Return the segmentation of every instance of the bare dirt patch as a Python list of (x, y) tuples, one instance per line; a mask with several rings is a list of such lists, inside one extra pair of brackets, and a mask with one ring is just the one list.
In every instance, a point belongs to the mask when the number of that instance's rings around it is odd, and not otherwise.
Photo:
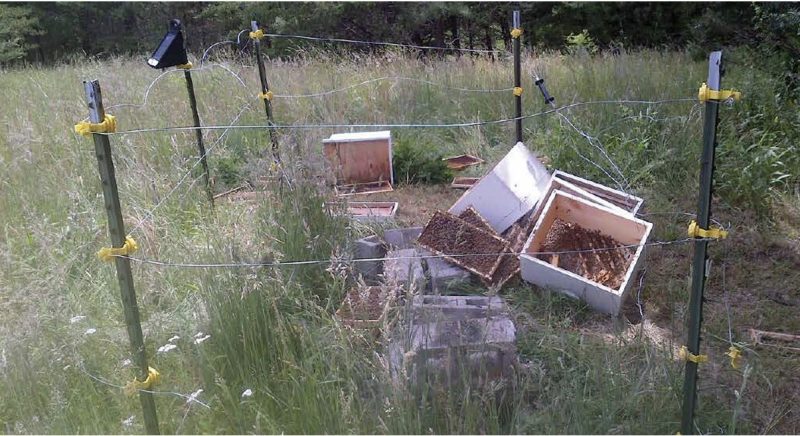
[(601, 251), (551, 254), (538, 254), (538, 258), (555, 266), (580, 275), (594, 282), (599, 283), (612, 289), (618, 289), (623, 281), (626, 273), (631, 264), (635, 250), (631, 247), (625, 247), (614, 239), (595, 230), (589, 230), (575, 224), (564, 221), (560, 219), (555, 219), (540, 250), (546, 252), (579, 251), (593, 249), (597, 249)]

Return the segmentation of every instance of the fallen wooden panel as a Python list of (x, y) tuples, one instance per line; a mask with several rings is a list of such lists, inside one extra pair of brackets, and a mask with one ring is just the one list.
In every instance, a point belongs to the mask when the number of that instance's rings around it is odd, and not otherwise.
[[(548, 199), (544, 209), (522, 251), (520, 257), (522, 278), (526, 281), (547, 288), (551, 288), (587, 302), (592, 308), (601, 312), (617, 315), (631, 285), (633, 276), (640, 266), (645, 244), (652, 229), (652, 223), (634, 218), (630, 215), (602, 207), (589, 201), (555, 189)], [(613, 289), (557, 266), (563, 262), (567, 253), (562, 253), (557, 256), (549, 256), (549, 262), (539, 258), (551, 228), (557, 219), (567, 223), (571, 223), (591, 231), (597, 231), (626, 246), (631, 245), (633, 252), (620, 285)], [(591, 253), (607, 251), (600, 249)]]
[(385, 192), (392, 192), (393, 190), (392, 185), (386, 181), (380, 181), (376, 182), (357, 184), (336, 186), (335, 189), (337, 196), (344, 197), (355, 195), (362, 195)]
[(347, 202), (347, 214), (357, 221), (383, 220), (387, 220), (395, 217), (398, 206), (398, 202)]
[(559, 170), (557, 170), (553, 173), (553, 177), (566, 181), (620, 208), (635, 216), (643, 204), (643, 199), (603, 185)]
[(473, 156), (464, 154), (466, 155), (452, 156), (454, 157), (443, 158), (442, 160), (446, 162), (448, 167), (453, 170), (459, 171), (465, 168), (483, 163), (484, 161), (483, 159)]
[(481, 179), (478, 177), (471, 177), (455, 176), (450, 186), (455, 189), (468, 189)]
[(507, 241), (493, 234), (468, 223), (454, 215), (440, 211), (436, 211), (423, 230), (417, 241), (419, 245), (435, 253), (442, 255), (448, 260), (490, 281), (492, 276), (501, 261), (501, 255), (509, 246)]
[(800, 335), (766, 331), (753, 329), (749, 329), (751, 338), (756, 345), (762, 345), (785, 349), (800, 352)]
[(545, 188), (550, 178), (548, 171), (525, 145), (519, 141), (495, 167), (471, 188), (465, 192), (459, 200), (450, 208), (449, 212), (458, 215), (470, 206), (474, 207), (491, 225), (497, 233), (502, 233), (522, 216), (531, 210), (540, 199)]
[(323, 151), (335, 174), (337, 186), (342, 185), (360, 185), (378, 182), (386, 182), (390, 186), (394, 184), (392, 165), (392, 145), (390, 131), (380, 131), (376, 132), (366, 132), (335, 134), (323, 141)]
[(213, 197), (214, 200), (218, 199), (248, 188), (250, 184), (245, 184), (234, 188), (230, 189), (224, 192), (216, 194)]

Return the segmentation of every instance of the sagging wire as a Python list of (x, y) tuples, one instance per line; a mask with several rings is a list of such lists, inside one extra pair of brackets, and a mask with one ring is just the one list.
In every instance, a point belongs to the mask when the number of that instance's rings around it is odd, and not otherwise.
[(367, 80), (357, 84), (351, 85), (345, 87), (323, 92), (308, 94), (286, 95), (275, 94), (272, 98), (283, 98), (287, 99), (294, 98), (310, 98), (326, 96), (345, 91), (368, 84), (381, 81), (409, 81), (427, 84), (443, 88), (464, 92), (487, 93), (495, 93), (510, 92), (514, 88), (490, 89), (479, 89), (454, 87), (422, 79), (398, 76), (388, 76)]
[(519, 119), (527, 119), (541, 116), (581, 106), (603, 104), (663, 104), (696, 101), (692, 98), (679, 98), (654, 101), (638, 100), (607, 100), (583, 102), (578, 102), (533, 114), (517, 117), (494, 120), (456, 123), (428, 124), (401, 123), (351, 124), (309, 124), (287, 125), (251, 125), (229, 126), (185, 126), (123, 130), (109, 133), (94, 133), (100, 135), (112, 136), (173, 131), (215, 130), (228, 129), (263, 129), (267, 128), (288, 129), (317, 129), (340, 128), (457, 128), (476, 127), (495, 124), (503, 124), (515, 121)]
[(307, 40), (325, 42), (337, 42), (354, 44), (371, 45), (385, 46), (425, 50), (433, 50), (459, 52), (497, 54), (508, 54), (506, 51), (498, 50), (445, 47), (427, 46), (387, 42), (368, 41), (337, 38), (316, 37), (310, 36), (284, 34), (264, 33), (264, 36), (278, 38)]
[(250, 40), (245, 41), (245, 46), (241, 46), (241, 36), (243, 33), (248, 31), (248, 29), (244, 29), (238, 33), (235, 42), (230, 40), (221, 41), (217, 42), (206, 48), (200, 60), (200, 66), (202, 67), (210, 51), (217, 46), (227, 44), (235, 44), (243, 49), (248, 44)]
[[(146, 106), (148, 101), (149, 95), (154, 85), (168, 74), (185, 72), (184, 70), (178, 69), (164, 71), (156, 77), (146, 88), (144, 94), (142, 104), (130, 103), (123, 103), (109, 106), (104, 109), (111, 110), (118, 108), (127, 107), (142, 108)], [(223, 69), (236, 78), (242, 87), (248, 88), (242, 78), (230, 69), (222, 64), (214, 63), (191, 71), (196, 72), (200, 72), (215, 67)]]
[[(222, 140), (230, 129), (226, 129), (217, 139), (205, 152), (202, 156), (198, 158), (195, 162), (185, 173), (176, 185), (151, 209), (146, 213), (145, 217), (138, 222), (130, 231), (129, 234), (132, 234), (142, 227), (147, 221), (153, 218), (156, 211), (163, 204), (175, 193), (191, 174), (194, 169), (200, 164), (205, 157), (209, 155)], [(229, 127), (233, 127), (242, 115), (249, 109), (251, 109), (251, 104), (247, 103), (230, 123)]]
[[(642, 247), (665, 246), (700, 241), (716, 241), (712, 238), (685, 238), (668, 241), (659, 241), (640, 244), (633, 244), (610, 247), (577, 250), (555, 251), (544, 251), (517, 253), (506, 251), (502, 252), (488, 253), (452, 254), (451, 255), (435, 254), (420, 256), (412, 256), (388, 257), (342, 260), (341, 263), (353, 263), (383, 261), (391, 259), (408, 259), (453, 258), (460, 258), (494, 256), (517, 256), (521, 254), (526, 254), (535, 256), (544, 255), (557, 255), (601, 252)], [(240, 268), (273, 267), (332, 264), (338, 261), (334, 259), (290, 261), (282, 262), (238, 263), (178, 263), (120, 255), (118, 257), (142, 264), (146, 264), (164, 267), (189, 268)]]
[[(571, 128), (588, 141), (590, 145), (597, 149), (611, 165), (613, 170), (619, 175), (624, 184), (611, 175), (597, 163), (582, 155), (578, 149), (574, 147), (575, 151), (581, 158), (599, 169), (617, 185), (619, 189), (627, 194), (630, 187), (628, 180), (618, 166), (608, 154), (599, 139), (587, 134), (576, 126), (566, 115), (560, 111), (556, 114), (561, 117)], [(544, 83), (544, 79), (541, 78), (536, 70), (534, 70), (534, 82), (544, 98), (545, 103), (554, 109), (556, 108), (555, 99), (548, 92)]]

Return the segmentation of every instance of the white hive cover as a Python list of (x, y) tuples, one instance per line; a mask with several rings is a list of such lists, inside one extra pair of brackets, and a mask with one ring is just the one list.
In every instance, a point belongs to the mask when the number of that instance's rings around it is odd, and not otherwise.
[(373, 132), (360, 132), (332, 134), (328, 139), (324, 139), (322, 143), (337, 142), (354, 142), (361, 141), (384, 140), (390, 139), (390, 131), (377, 131)]
[(523, 143), (518, 142), (509, 152), (492, 170), (471, 188), (450, 208), (449, 212), (458, 215), (470, 206), (474, 207), (498, 233), (502, 233), (526, 213), (532, 209), (542, 196), (547, 186), (550, 176), (546, 168), (537, 158)]

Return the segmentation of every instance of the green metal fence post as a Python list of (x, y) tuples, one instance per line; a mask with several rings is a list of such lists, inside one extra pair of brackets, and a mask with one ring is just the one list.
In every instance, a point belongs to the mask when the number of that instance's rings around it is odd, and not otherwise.
[[(124, 246), (126, 238), (109, 138), (106, 134), (92, 134), (93, 138), (108, 220), (109, 231), (113, 247), (119, 248)], [(137, 379), (144, 380), (148, 377), (149, 371), (131, 270), (130, 260), (124, 257), (114, 257), (128, 335), (135, 363), (139, 371)], [(96, 80), (84, 82), (91, 123), (100, 123), (105, 119), (105, 115), (99, 82)], [(139, 393), (146, 430), (150, 434), (159, 434), (159, 427), (154, 399), (151, 393), (140, 390)]]
[[(714, 162), (716, 143), (716, 135), (718, 120), (719, 101), (710, 99), (705, 104), (705, 110), (703, 140), (700, 177), (700, 188), (698, 202), (697, 222), (700, 228), (709, 229), (711, 211), (710, 210), (713, 185)], [(708, 239), (701, 239), (694, 242), (694, 257), (692, 267), (691, 294), (689, 306), (689, 333), (686, 347), (691, 354), (698, 355), (700, 348), (700, 332), (702, 321), (702, 314), (703, 296), (707, 270), (707, 253)], [(698, 363), (687, 360), (685, 368), (684, 394), (682, 413), (681, 434), (694, 434), (694, 412), (696, 407), (697, 393), (697, 375)], [(719, 90), (721, 83), (721, 69), (722, 51), (713, 51), (709, 57), (709, 63), (707, 85), (710, 90)]]

